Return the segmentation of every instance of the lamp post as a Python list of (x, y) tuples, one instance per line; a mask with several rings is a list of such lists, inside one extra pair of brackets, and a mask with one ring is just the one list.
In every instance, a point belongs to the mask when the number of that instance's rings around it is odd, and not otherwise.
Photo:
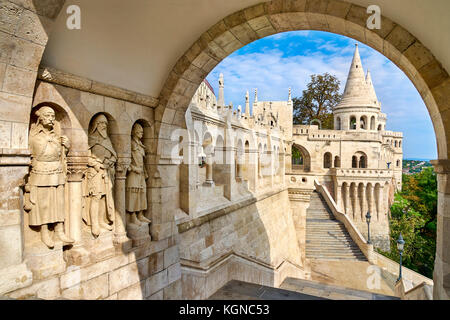
[(402, 237), (401, 232), (397, 241), (397, 247), (399, 251), (400, 256), (399, 271), (399, 276), (397, 280), (397, 281), (401, 280), (402, 276), (402, 256), (405, 242)]
[(368, 225), (368, 238), (367, 243), (370, 244), (371, 244), (370, 235), (370, 226), (371, 216), (369, 211), (368, 211), (365, 217), (366, 219), (366, 221)]

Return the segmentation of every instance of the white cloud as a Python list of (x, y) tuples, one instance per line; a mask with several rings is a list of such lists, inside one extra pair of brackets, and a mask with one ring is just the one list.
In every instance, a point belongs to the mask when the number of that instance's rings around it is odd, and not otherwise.
[[(341, 82), (341, 91), (343, 91), (354, 50), (354, 43), (358, 43), (364, 69), (370, 69), (373, 81), (378, 98), (382, 103), (382, 111), (388, 115), (387, 127), (391, 130), (404, 132), (405, 140), (404, 146), (405, 156), (436, 158), (435, 140), (430, 118), (426, 109), (425, 105), (416, 89), (404, 73), (382, 55), (374, 50), (352, 39), (347, 40), (348, 45), (342, 46), (343, 41), (336, 42), (319, 39), (312, 39), (308, 42), (314, 42), (318, 49), (300, 50), (301, 54), (286, 56), (285, 51), (302, 46), (301, 41), (293, 41), (284, 45), (286, 49), (282, 51), (280, 47), (266, 46), (261, 50), (244, 54), (235, 53), (224, 60), (208, 75), (208, 79), (217, 93), (218, 87), (217, 80), (220, 73), (224, 73), (225, 89), (225, 98), (227, 103), (232, 102), (235, 107), (245, 104), (245, 94), (248, 89), (250, 93), (250, 104), (254, 98), (253, 89), (258, 87), (258, 100), (286, 100), (288, 95), (288, 88), (291, 87), (293, 97), (299, 97), (309, 81), (312, 74), (322, 74), (327, 72), (336, 76)], [(418, 148), (415, 141), (428, 141), (427, 148)], [(288, 35), (283, 33), (279, 35), (286, 41)]]

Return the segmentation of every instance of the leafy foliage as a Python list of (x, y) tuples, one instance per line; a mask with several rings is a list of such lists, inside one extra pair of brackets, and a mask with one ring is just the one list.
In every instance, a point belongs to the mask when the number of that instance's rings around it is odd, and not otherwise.
[(301, 98), (293, 98), (293, 114), (294, 124), (310, 124), (311, 121), (315, 119), (320, 120), (322, 124), (322, 129), (333, 129), (333, 109), (339, 102), (341, 98), (339, 91), (340, 81), (334, 76), (327, 73), (321, 75), (311, 75), (311, 80), (308, 84), (306, 90), (303, 90)]
[(437, 200), (437, 180), (433, 168), (425, 168), (422, 172), (412, 175), (402, 175), (403, 187), (402, 191), (395, 194), (395, 200), (391, 207), (391, 218), (390, 222), (391, 234), (391, 252), (379, 252), (384, 255), (398, 262), (399, 258), (396, 241), (401, 233), (404, 239), (405, 243), (403, 254), (403, 265), (432, 279), (436, 247)]
[(297, 164), (302, 165), (303, 163), (303, 157), (302, 153), (298, 149), (293, 146), (292, 149), (292, 164)]

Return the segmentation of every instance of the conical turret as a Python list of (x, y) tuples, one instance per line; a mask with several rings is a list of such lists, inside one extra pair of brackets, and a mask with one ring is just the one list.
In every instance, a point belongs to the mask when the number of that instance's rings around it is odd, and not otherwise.
[(355, 50), (353, 58), (349, 72), (343, 96), (341, 101), (336, 108), (353, 107), (363, 107), (378, 106), (376, 101), (374, 101), (372, 93), (370, 93), (369, 87), (367, 84), (357, 44), (356, 45)]
[(366, 79), (366, 83), (368, 88), (369, 96), (373, 101), (374, 103), (378, 104), (378, 101), (374, 87), (372, 82), (370, 70), (367, 71)]

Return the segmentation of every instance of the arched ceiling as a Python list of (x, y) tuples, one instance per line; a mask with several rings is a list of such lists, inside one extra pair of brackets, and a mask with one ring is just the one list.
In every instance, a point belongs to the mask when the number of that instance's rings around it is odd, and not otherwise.
[[(42, 64), (94, 80), (157, 97), (170, 71), (176, 62), (197, 39), (214, 24), (231, 13), (262, 2), (261, 0), (118, 0), (67, 0), (56, 22), (43, 57)], [(446, 0), (425, 1), (421, 0), (353, 0), (347, 1), (365, 7), (372, 4), (379, 5), (384, 15), (408, 30), (430, 49), (446, 70), (450, 72), (450, 20), (446, 17), (450, 9), (450, 1)], [(67, 15), (66, 8), (75, 3), (81, 8), (81, 30), (69, 30), (66, 26)]]

